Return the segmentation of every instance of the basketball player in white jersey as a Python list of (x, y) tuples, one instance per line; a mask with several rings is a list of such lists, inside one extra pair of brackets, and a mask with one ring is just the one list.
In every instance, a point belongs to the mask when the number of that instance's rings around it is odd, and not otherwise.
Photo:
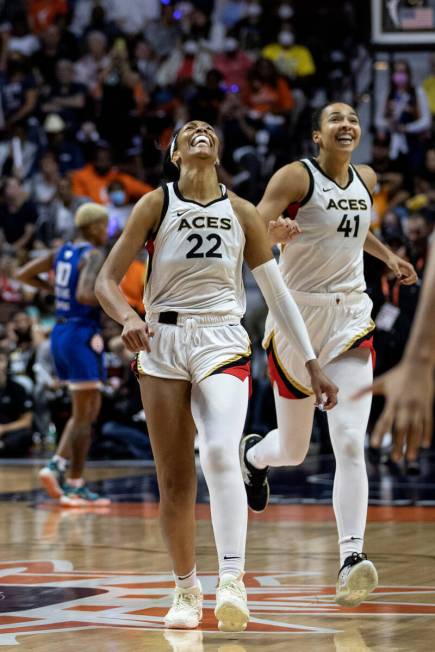
[[(265, 226), (254, 206), (230, 193), (218, 183), (216, 169), (219, 142), (215, 132), (207, 123), (193, 121), (186, 124), (173, 138), (168, 154), (167, 168), (176, 180), (144, 196), (136, 205), (120, 238), (107, 258), (97, 281), (97, 294), (105, 311), (123, 326), (122, 338), (129, 351), (139, 352), (137, 362), (143, 403), (157, 471), (160, 495), (160, 520), (163, 536), (172, 561), (176, 585), (174, 602), (165, 619), (166, 627), (195, 628), (201, 620), (202, 597), (195, 564), (195, 518), (196, 482), (194, 440), (197, 429), (201, 464), (210, 494), (211, 515), (219, 561), (219, 581), (215, 613), (222, 631), (242, 631), (246, 626), (249, 615), (243, 578), (247, 515), (247, 503), (238, 455), (238, 448), (245, 420), (249, 391), (249, 337), (240, 324), (245, 308), (242, 268), (243, 256), (247, 260), (273, 314), (295, 346), (309, 375), (308, 382), (320, 403), (326, 394), (326, 409), (335, 406), (337, 388), (321, 373), (299, 312), (284, 283), (272, 255)], [(148, 276), (145, 294), (146, 324), (129, 306), (117, 286), (137, 252), (146, 243), (149, 254)]]
[[(364, 442), (372, 395), (363, 395), (356, 401), (349, 399), (357, 390), (372, 383), (372, 337), (375, 326), (371, 318), (372, 303), (366, 292), (363, 265), (363, 249), (383, 260), (407, 284), (415, 282), (416, 276), (412, 266), (393, 254), (369, 233), (371, 198), (377, 176), (369, 166), (351, 164), (352, 153), (359, 143), (361, 132), (358, 116), (352, 106), (334, 102), (318, 112), (313, 125), (313, 140), (319, 147), (318, 157), (295, 162), (280, 169), (271, 179), (258, 208), (267, 224), (272, 219), (272, 228), (281, 242), (286, 239), (279, 216), (287, 210), (298, 219), (297, 235), (282, 247), (279, 266), (285, 282), (299, 307), (321, 366), (340, 388), (340, 402), (328, 415), (329, 429), (336, 462), (333, 492), (333, 503), (339, 535), (340, 561), (336, 599), (338, 605), (357, 606), (378, 584), (376, 569), (363, 552), (363, 544), (368, 502), (368, 486), (364, 455)], [(315, 402), (306, 373), (292, 345), (286, 339), (273, 314), (269, 313), (263, 345), (268, 351), (269, 370), (274, 392), (278, 427), (262, 439), (259, 435), (248, 435), (241, 442), (241, 459), (249, 506), (255, 511), (264, 511), (270, 494), (267, 479), (268, 466), (300, 465), (307, 454), (312, 428)]]

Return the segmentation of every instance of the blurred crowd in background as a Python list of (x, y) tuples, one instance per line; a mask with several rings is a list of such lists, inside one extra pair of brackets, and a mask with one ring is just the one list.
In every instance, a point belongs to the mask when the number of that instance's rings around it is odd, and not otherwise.
[[(48, 338), (54, 322), (52, 295), (22, 285), (13, 278), (16, 267), (74, 237), (74, 213), (81, 203), (91, 200), (108, 206), (109, 230), (112, 244), (121, 230), (136, 199), (160, 184), (163, 154), (174, 128), (190, 119), (202, 119), (215, 126), (222, 143), (220, 180), (237, 193), (255, 203), (259, 200), (274, 170), (299, 157), (314, 155), (310, 122), (313, 110), (334, 99), (359, 106), (362, 101), (355, 82), (370, 47), (367, 4), (342, 1), (308, 3), (297, 0), (193, 0), (186, 2), (160, 0), (17, 0), (0, 3), (0, 456), (22, 456), (51, 450), (69, 414), (68, 390), (56, 379)], [(435, 56), (427, 53), (427, 77), (418, 85), (405, 54), (390, 60), (389, 86), (373, 111), (370, 128), (371, 164), (380, 177), (374, 200), (372, 229), (395, 251), (412, 262), (422, 280), (435, 216)], [(129, 358), (119, 340), (120, 327), (102, 316), (109, 374), (91, 455), (101, 458), (142, 458), (151, 456), (137, 383), (129, 369)], [(411, 327), (421, 284), (404, 288), (377, 260), (366, 258), (366, 276), (376, 322), (377, 374), (399, 361)], [(248, 306), (246, 325), (253, 342), (254, 393), (246, 431), (267, 432), (274, 424), (273, 398), (260, 345), (266, 309), (248, 271), (246, 275)], [(145, 254), (138, 256), (121, 284), (131, 304), (143, 315), (142, 297)], [(6, 425), (16, 420), (19, 425), (13, 432)], [(373, 419), (380, 407), (374, 402)]]

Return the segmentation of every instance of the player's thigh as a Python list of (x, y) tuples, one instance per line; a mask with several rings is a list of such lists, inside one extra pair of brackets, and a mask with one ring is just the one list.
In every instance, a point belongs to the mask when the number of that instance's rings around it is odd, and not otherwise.
[(217, 455), (221, 451), (230, 453), (234, 451), (237, 453), (246, 418), (249, 396), (249, 376), (243, 380), (231, 374), (219, 373), (207, 377), (199, 383), (192, 386), (192, 413), (198, 430), (200, 449), (204, 444), (214, 449)]
[(142, 400), (154, 458), (156, 465), (159, 480), (166, 480), (172, 476), (174, 480), (181, 475), (190, 475), (195, 476), (194, 440), (196, 431), (191, 412), (190, 404), (191, 398), (191, 384), (184, 380), (161, 378), (148, 375), (141, 375), (139, 380)]
[(303, 398), (293, 399), (281, 396), (277, 384), (273, 387), (275, 403), (277, 422), (277, 426), (281, 437), (290, 442), (309, 445), (313, 424), (315, 396), (310, 396)]

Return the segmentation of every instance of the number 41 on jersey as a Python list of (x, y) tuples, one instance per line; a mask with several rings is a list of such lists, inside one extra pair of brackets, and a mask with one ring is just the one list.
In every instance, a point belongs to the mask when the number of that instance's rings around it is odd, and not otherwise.
[(353, 222), (352, 218), (348, 217), (348, 214), (344, 214), (339, 226), (338, 225), (337, 232), (344, 233), (344, 237), (348, 238), (349, 237), (357, 237), (359, 229), (359, 219), (360, 221), (359, 215), (353, 216)]

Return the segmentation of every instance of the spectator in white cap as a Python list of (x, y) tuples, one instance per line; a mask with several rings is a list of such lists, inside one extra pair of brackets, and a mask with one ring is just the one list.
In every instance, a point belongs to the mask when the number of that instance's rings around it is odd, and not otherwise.
[(46, 137), (47, 147), (56, 154), (60, 173), (62, 176), (72, 170), (83, 168), (84, 160), (80, 147), (74, 142), (68, 140), (66, 132), (66, 124), (60, 115), (52, 113), (47, 116), (43, 124)]

